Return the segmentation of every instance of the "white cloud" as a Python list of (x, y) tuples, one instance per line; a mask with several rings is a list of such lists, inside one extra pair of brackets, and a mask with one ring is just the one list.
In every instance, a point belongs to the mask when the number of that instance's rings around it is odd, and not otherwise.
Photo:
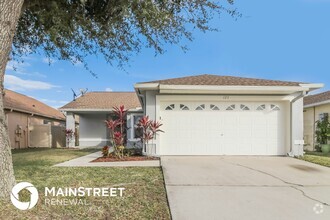
[(112, 92), (110, 91), (114, 91), (110, 88), (106, 88), (105, 91)]
[(42, 62), (48, 64), (53, 64), (57, 61), (51, 58), (44, 57), (43, 59), (42, 57)]
[(45, 103), (50, 106), (56, 109), (60, 108), (61, 107), (70, 102), (71, 101), (60, 100), (56, 100), (44, 98), (40, 98), (32, 97), (34, 98), (44, 103)]
[(27, 62), (19, 62), (12, 60), (8, 62), (6, 68), (6, 70), (13, 70), (20, 71), (24, 70), (25, 67), (31, 66), (31, 64)]
[(6, 67), (6, 71), (8, 71), (13, 74), (17, 74), (31, 76), (41, 77), (45, 78), (46, 76), (43, 74), (35, 71), (33, 72), (28, 72), (25, 68), (31, 66), (31, 64), (27, 62), (18, 62), (13, 60), (8, 62)]
[(46, 82), (30, 80), (25, 80), (13, 75), (5, 75), (5, 81), (4, 79), (5, 87), (11, 90), (18, 91), (37, 90), (47, 90), (60, 86), (56, 86)]
[(62, 104), (66, 104), (70, 102), (68, 101), (55, 100), (42, 98), (41, 99), (37, 99), (43, 102), (52, 103)]

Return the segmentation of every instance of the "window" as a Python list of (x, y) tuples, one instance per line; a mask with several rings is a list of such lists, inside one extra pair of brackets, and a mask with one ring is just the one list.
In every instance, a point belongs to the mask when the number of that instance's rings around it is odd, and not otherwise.
[(234, 103), (233, 105), (228, 106), (226, 109), (227, 110), (231, 111), (229, 110), (235, 110), (236, 107)]
[(258, 106), (256, 110), (261, 111), (266, 109), (266, 105), (265, 104), (261, 104), (263, 105)]
[(43, 122), (43, 124), (51, 124), (51, 121), (49, 120), (44, 119)]
[(320, 113), (319, 116), (319, 120), (322, 121), (327, 118), (328, 118), (328, 113)]
[(246, 110), (250, 110), (251, 109), (247, 106), (243, 104), (240, 105), (241, 110), (246, 111)]
[(167, 110), (173, 110), (175, 108), (175, 104), (172, 104), (168, 106), (164, 109)]
[(277, 105), (271, 104), (271, 110), (275, 111), (279, 111), (280, 109)]
[(213, 104), (210, 104), (210, 109), (213, 110), (220, 110), (219, 107)]
[(186, 105), (182, 104), (180, 104), (180, 109), (183, 110), (189, 110), (189, 109)]
[(204, 110), (205, 108), (205, 104), (202, 104), (198, 106), (195, 110)]
[(143, 133), (143, 129), (136, 126), (141, 118), (144, 116), (142, 115), (132, 115), (131, 122), (132, 134), (132, 138), (136, 139), (141, 138), (141, 137)]

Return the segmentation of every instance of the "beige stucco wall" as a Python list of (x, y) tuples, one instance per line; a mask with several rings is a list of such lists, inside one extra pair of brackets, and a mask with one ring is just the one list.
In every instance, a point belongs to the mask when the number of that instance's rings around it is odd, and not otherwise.
[(315, 123), (318, 119), (319, 121), (319, 115), (322, 113), (328, 113), (330, 116), (330, 104), (327, 104), (323, 105), (313, 107), (305, 108), (304, 109), (304, 131), (305, 149), (308, 150), (314, 150), (315, 146), (315, 134), (314, 136), (315, 130)]
[[(31, 129), (33, 125), (42, 125), (44, 124), (44, 120), (49, 120), (51, 125), (59, 126), (60, 124), (64, 124), (64, 122), (61, 123), (61, 122), (50, 120), (46, 118), (38, 116), (31, 116), (30, 114), (22, 113), (24, 112), (10, 111), (6, 110), (5, 112), (8, 126), (8, 132), (10, 140), (11, 147), (17, 149), (22, 148), (33, 147), (31, 144)], [(22, 129), (18, 129), (18, 125), (20, 128)]]
[[(14, 148), (26, 148), (28, 145), (28, 116), (29, 115), (16, 112), (6, 112), (8, 127), (8, 132), (10, 140), (11, 147)], [(20, 129), (17, 129), (19, 125)]]

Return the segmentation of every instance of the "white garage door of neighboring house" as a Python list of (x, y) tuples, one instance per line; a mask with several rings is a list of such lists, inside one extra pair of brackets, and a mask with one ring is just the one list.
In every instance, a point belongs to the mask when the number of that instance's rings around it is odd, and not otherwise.
[(160, 108), (161, 108), (160, 114), (163, 125), (162, 129), (166, 132), (160, 135), (160, 154), (163, 155), (283, 155), (286, 153), (285, 148), (286, 139), (285, 110), (285, 104), (281, 102), (201, 102), (170, 102), (161, 102)]

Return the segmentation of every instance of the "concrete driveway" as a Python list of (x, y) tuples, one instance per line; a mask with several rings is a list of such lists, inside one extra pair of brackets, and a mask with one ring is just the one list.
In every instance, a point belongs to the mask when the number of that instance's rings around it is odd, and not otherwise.
[(172, 216), (174, 220), (210, 219), (235, 220), (284, 220), (288, 219), (307, 220), (330, 219), (330, 168), (325, 167), (287, 157), (215, 156), (167, 156), (161, 158), (168, 198)]

